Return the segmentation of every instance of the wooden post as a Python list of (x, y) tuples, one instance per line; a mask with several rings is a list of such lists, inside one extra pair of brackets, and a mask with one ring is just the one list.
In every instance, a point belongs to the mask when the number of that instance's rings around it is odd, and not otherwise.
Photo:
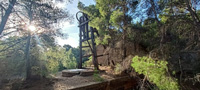
[(95, 69), (99, 70), (97, 58), (96, 47), (95, 48), (96, 45), (94, 35), (94, 30), (91, 26), (90, 31), (91, 29), (91, 37), (93, 52), (92, 50), (93, 56), (93, 62)]
[[(86, 37), (86, 24), (82, 25), (83, 38), (85, 41)], [(83, 15), (82, 20), (83, 24), (86, 20), (86, 19)]]
[[(95, 69), (99, 70), (97, 58), (96, 46), (95, 41), (94, 31), (98, 33), (96, 30), (91, 27), (88, 26), (89, 19), (88, 19), (87, 15), (83, 13), (83, 14), (79, 19), (76, 15), (78, 22), (79, 20), (79, 34), (80, 42), (79, 40), (80, 44), (79, 42), (80, 48), (79, 46), (80, 50), (80, 58), (78, 68), (81, 69), (82, 67), (82, 58), (85, 57), (81, 54), (83, 54), (82, 51), (83, 45), (82, 47), (82, 42), (87, 41), (88, 43), (88, 47), (90, 47), (92, 54), (93, 58), (93, 62)], [(90, 40), (90, 38), (92, 43), (90, 44), (88, 40)], [(89, 34), (91, 34), (91, 38), (90, 36)]]
[[(90, 39), (89, 38), (89, 33), (88, 26), (88, 22), (86, 24), (86, 38)], [(86, 16), (86, 21), (88, 21), (88, 19)]]
[[(78, 68), (81, 69), (82, 67), (82, 33), (81, 29), (82, 31), (82, 26), (79, 26), (79, 41), (80, 39), (79, 43), (80, 53), (79, 59), (80, 57), (79, 61), (79, 65)], [(80, 21), (79, 24), (83, 23), (82, 22), (82, 18), (84, 17), (80, 17)]]

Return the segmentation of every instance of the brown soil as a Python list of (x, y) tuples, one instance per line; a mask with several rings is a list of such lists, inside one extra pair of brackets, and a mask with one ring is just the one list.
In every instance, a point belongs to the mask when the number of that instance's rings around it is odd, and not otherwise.
[[(98, 77), (94, 75), (88, 76), (82, 76), (76, 75), (72, 77), (62, 77), (62, 73), (60, 72), (59, 71), (56, 75), (52, 75), (52, 77), (51, 79), (47, 78), (45, 78), (38, 80), (31, 80), (22, 82), (20, 86), (19, 90), (64, 90), (70, 89), (75, 87), (79, 87), (83, 86), (97, 83), (102, 81), (106, 81), (114, 79), (117, 77), (120, 77), (117, 75), (112, 75), (113, 71), (109, 69), (111, 68), (109, 67), (102, 67), (99, 69), (103, 70), (100, 72), (95, 74), (99, 76)], [(3, 90), (17, 90), (19, 89), (14, 88), (15, 84), (11, 84), (13, 85), (9, 85), (3, 88)], [(101, 80), (96, 79), (97, 78), (101, 78)]]
[[(91, 76), (82, 76), (76, 75), (72, 77), (62, 77), (61, 73), (59, 71), (59, 74), (58, 72), (56, 76), (55, 74), (55, 78), (57, 79), (54, 84), (54, 86), (53, 84), (54, 90), (64, 90), (72, 88), (77, 87), (88, 85), (96, 83), (100, 82), (102, 82), (97, 80), (94, 78), (99, 78), (93, 75)], [(110, 74), (112, 73), (109, 67), (101, 67), (100, 66), (101, 72), (97, 73), (103, 81), (111, 80), (119, 76), (114, 75)]]

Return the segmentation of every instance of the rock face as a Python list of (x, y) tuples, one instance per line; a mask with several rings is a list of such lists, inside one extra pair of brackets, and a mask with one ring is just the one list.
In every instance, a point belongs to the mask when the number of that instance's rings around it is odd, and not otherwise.
[[(107, 65), (105, 66), (109, 65), (107, 59), (108, 61), (108, 55), (105, 55), (107, 54), (103, 52), (106, 52), (107, 49), (105, 49), (107, 48), (102, 45), (98, 45), (97, 48), (97, 56), (100, 56), (101, 57), (96, 58), (98, 59), (98, 63), (101, 65)], [(99, 55), (104, 55), (102, 56)]]
[[(123, 54), (122, 41), (117, 42), (115, 45), (107, 47), (106, 47), (102, 45), (98, 45), (97, 48), (97, 56), (102, 55), (104, 56), (102, 56), (97, 58), (100, 65), (105, 66), (114, 66), (118, 63), (120, 63), (124, 62), (125, 59), (122, 59)], [(127, 42), (125, 48), (126, 46), (126, 58), (131, 55), (131, 56), (140, 55), (142, 56), (143, 55), (146, 53), (144, 48), (138, 44), (133, 43), (129, 42)]]
[(130, 56), (126, 57), (122, 64), (122, 68), (123, 72), (125, 70), (130, 70), (131, 68), (132, 58), (135, 56), (129, 55)]

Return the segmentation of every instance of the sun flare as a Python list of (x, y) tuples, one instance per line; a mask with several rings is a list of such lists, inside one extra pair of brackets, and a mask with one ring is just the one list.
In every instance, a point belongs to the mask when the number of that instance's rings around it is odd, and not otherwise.
[(28, 29), (33, 32), (34, 31), (36, 31), (36, 27), (34, 25), (30, 25), (29, 24)]
[(57, 4), (56, 2), (56, 7), (61, 8), (61, 9), (65, 7), (67, 5), (64, 3), (58, 2)]

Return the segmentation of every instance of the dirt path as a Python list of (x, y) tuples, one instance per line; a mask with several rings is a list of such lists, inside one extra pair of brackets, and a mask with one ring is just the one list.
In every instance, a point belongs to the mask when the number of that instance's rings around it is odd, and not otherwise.
[[(105, 72), (96, 73), (96, 74), (89, 76), (82, 76), (76, 75), (72, 77), (62, 77), (61, 71), (60, 73), (59, 71), (56, 75), (52, 75), (52, 78), (47, 78), (39, 80), (34, 80), (26, 81), (21, 84), (20, 90), (65, 90), (70, 89), (75, 87), (79, 87), (92, 84), (98, 83), (104, 81), (111, 80), (117, 77), (117, 76), (111, 74), (112, 72), (108, 70), (110, 68), (103, 68), (101, 69), (105, 71)], [(8, 84), (8, 86), (3, 88), (3, 90), (11, 90), (10, 86)], [(13, 87), (14, 88), (12, 84), (11, 87)]]

